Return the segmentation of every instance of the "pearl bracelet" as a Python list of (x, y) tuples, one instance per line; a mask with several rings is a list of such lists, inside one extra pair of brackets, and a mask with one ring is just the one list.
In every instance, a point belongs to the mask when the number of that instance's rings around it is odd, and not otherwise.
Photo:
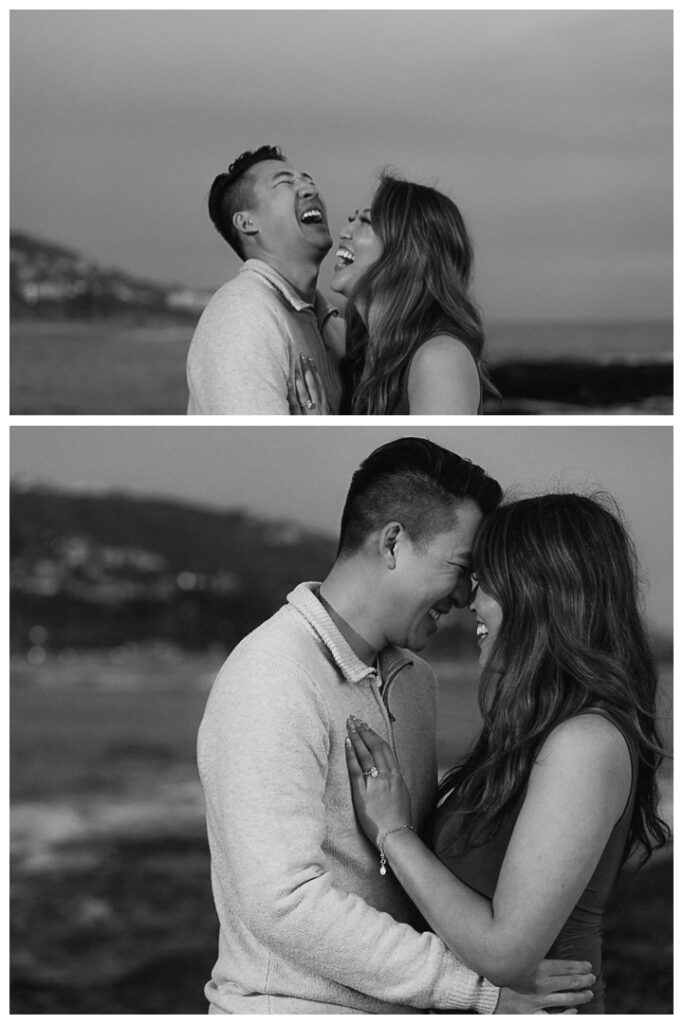
[(405, 830), (415, 831), (414, 826), (404, 824), (392, 828), (384, 832), (379, 839), (378, 845), (380, 852), (380, 859), (379, 874), (383, 876), (386, 875), (387, 871), (386, 865), (387, 861), (384, 849), (384, 844), (387, 837), (392, 833)]

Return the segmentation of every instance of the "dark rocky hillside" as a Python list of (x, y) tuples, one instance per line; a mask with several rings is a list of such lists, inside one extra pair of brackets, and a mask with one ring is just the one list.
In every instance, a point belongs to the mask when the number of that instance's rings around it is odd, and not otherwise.
[(165, 321), (195, 319), (207, 301), (209, 294), (180, 286), (142, 280), (121, 270), (103, 267), (77, 251), (39, 239), (19, 231), (10, 231), (10, 314), (13, 319), (96, 319), (113, 317)]
[(334, 558), (334, 540), (288, 523), (262, 521), (239, 511), (220, 512), (172, 501), (111, 494), (67, 494), (53, 491), (13, 488), (10, 499), (11, 535), (11, 634), (13, 650), (25, 650), (39, 640), (46, 648), (111, 646), (134, 641), (163, 640), (188, 648), (203, 648), (219, 641), (228, 647), (279, 607), (289, 590), (301, 580), (322, 578)]

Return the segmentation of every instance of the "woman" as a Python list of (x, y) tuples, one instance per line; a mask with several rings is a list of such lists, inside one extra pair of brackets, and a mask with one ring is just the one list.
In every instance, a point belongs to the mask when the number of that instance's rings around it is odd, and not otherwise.
[[(469, 293), (473, 250), (460, 211), (450, 199), (434, 189), (383, 174), (369, 209), (355, 212), (342, 233), (331, 288), (348, 299), (346, 354), (341, 363), (345, 387), (344, 412), (363, 415), (402, 414), (480, 414), (484, 388), (497, 395), (482, 365), (484, 340), (480, 314)], [(302, 371), (297, 382), (303, 413), (325, 411), (313, 373)]]
[(639, 846), (645, 859), (669, 838), (668, 828), (657, 814), (656, 770), (662, 758), (655, 722), (656, 669), (638, 607), (635, 560), (629, 538), (617, 518), (594, 499), (568, 494), (532, 498), (502, 506), (483, 522), (472, 556), (476, 574), (470, 609), (476, 617), (482, 679), (480, 696), (484, 727), (465, 761), (441, 781), (430, 850), (410, 828), (410, 799), (390, 747), (364, 724), (350, 721), (347, 754), (357, 815), (365, 831), (434, 931), (472, 969), (501, 985), (516, 987), (542, 957), (568, 957), (590, 961), (596, 978), (592, 1001), (577, 1008), (580, 1013), (604, 1013), (604, 983), (601, 961), (601, 919), (607, 895), (625, 858)]

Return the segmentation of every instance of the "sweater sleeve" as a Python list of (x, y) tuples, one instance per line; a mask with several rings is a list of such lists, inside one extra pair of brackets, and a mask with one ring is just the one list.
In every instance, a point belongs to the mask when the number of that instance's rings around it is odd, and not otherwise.
[(458, 962), (435, 934), (419, 932), (374, 908), (357, 895), (338, 888), (327, 868), (323, 851), (326, 818), (323, 799), (330, 748), (330, 731), (325, 722), (326, 710), (315, 687), (300, 668), (275, 655), (251, 650), (248, 659), (232, 656), (211, 711), (210, 735), (200, 742), (200, 768), (216, 840), (222, 851), (222, 870), (230, 873), (229, 885), (239, 892), (242, 921), (273, 954), (296, 960), (310, 972), (383, 1001), (421, 1008), (460, 1009), (490, 1014), (495, 1009), (499, 990)]
[(272, 308), (258, 295), (236, 289), (210, 303), (201, 318), (192, 340), (187, 363), (187, 377), (190, 396), (189, 413), (215, 415), (224, 414), (289, 415), (288, 391), (289, 355), (283, 328)]

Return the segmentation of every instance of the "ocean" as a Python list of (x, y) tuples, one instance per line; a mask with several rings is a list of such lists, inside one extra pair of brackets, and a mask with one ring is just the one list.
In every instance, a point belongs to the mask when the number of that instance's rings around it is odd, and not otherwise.
[(646, 322), (522, 322), (485, 324), (488, 359), (492, 365), (505, 361), (522, 359), (526, 361), (578, 359), (609, 363), (667, 362), (673, 360), (673, 321)]
[[(193, 325), (128, 324), (113, 320), (88, 322), (13, 321), (10, 326), (11, 352), (11, 412), (18, 415), (133, 414), (183, 414), (187, 407), (185, 363)], [(488, 358), (493, 375), (507, 401), (502, 413), (672, 413), (671, 378), (673, 323), (664, 321), (647, 323), (613, 323), (579, 322), (486, 324)], [(596, 372), (589, 375), (590, 393), (585, 394), (584, 380), (572, 383), (568, 362), (589, 362)], [(554, 381), (549, 362), (558, 364)]]

